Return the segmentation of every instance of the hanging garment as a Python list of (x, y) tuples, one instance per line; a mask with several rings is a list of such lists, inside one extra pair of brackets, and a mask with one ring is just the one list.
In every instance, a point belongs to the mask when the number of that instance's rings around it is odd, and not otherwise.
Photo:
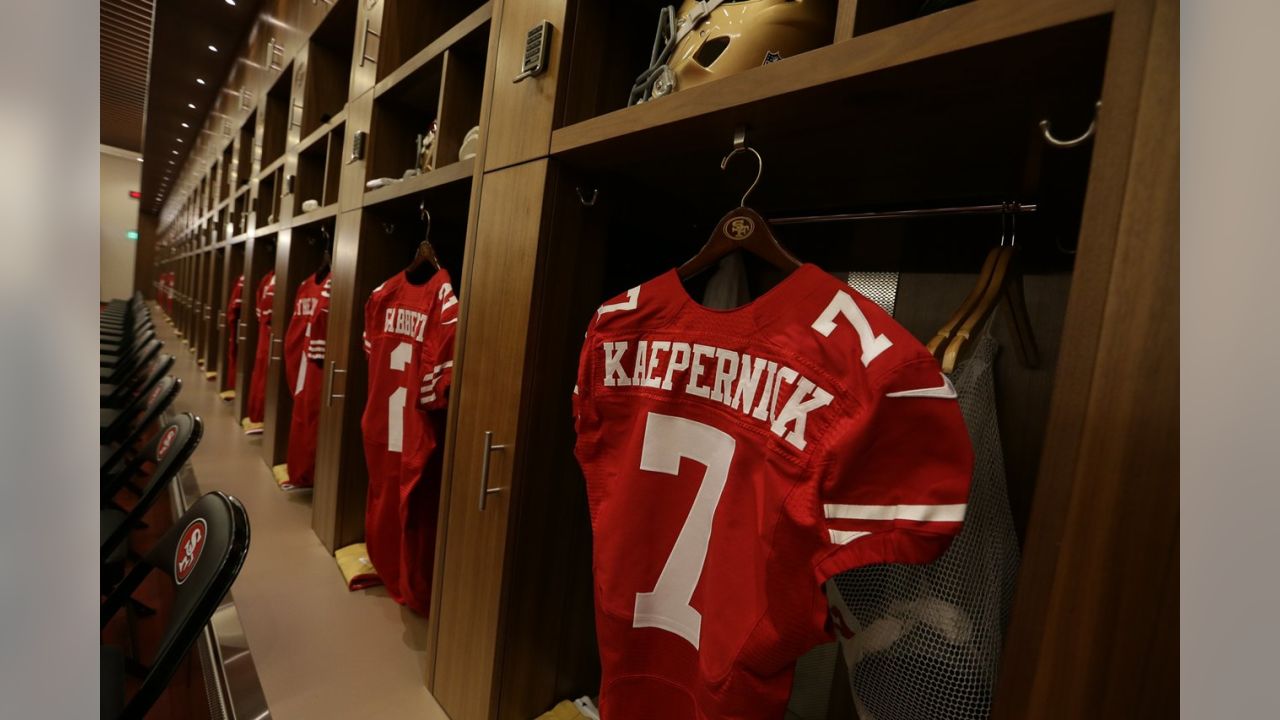
[(331, 274), (318, 281), (313, 274), (301, 283), (295, 295), (293, 312), (285, 333), (283, 357), (288, 385), (293, 396), (293, 404), (287, 454), (289, 489), (312, 487), (314, 480), (315, 459), (321, 398), (331, 283)]
[(442, 269), (424, 283), (414, 285), (402, 272), (375, 289), (366, 304), (363, 336), (369, 371), (368, 398), (361, 425), (369, 477), (365, 541), (372, 562), (394, 600), (424, 615), (429, 609), (439, 496), (441, 454), (435, 451), (443, 435), (442, 418), (435, 411), (445, 407), (452, 374), (454, 339), (459, 307), (447, 272)]
[(952, 377), (976, 456), (964, 527), (946, 552), (931, 565), (883, 565), (853, 570), (836, 576), (827, 586), (833, 620), (849, 667), (856, 706), (862, 720), (914, 720), (918, 718), (985, 719), (988, 715), (1018, 567), (1019, 551), (1007, 495), (1003, 457), (997, 421), (992, 369), (998, 343), (988, 335), (979, 342), (971, 357), (958, 368)]
[(238, 327), (241, 315), (243, 286), (245, 280), (244, 276), (240, 275), (231, 289), (229, 301), (226, 313), (226, 326), (228, 341), (226, 372), (224, 377), (223, 386), (235, 387), (236, 381), (238, 342)]
[(731, 718), (746, 720), (784, 717), (796, 658), (829, 638), (822, 585), (828, 578), (855, 567), (890, 562), (928, 563), (944, 551), (963, 522), (973, 457), (954, 391), (924, 347), (879, 307), (813, 265), (803, 265), (754, 301), (733, 310), (717, 311), (694, 303), (674, 270), (611, 299), (596, 311), (583, 346), (574, 398), (577, 456), (586, 478), (592, 526), (596, 622), (602, 667), (600, 711), (608, 720)]
[[(260, 283), (255, 293), (255, 315), (257, 327), (257, 341), (254, 362), (251, 375), (249, 392), (245, 408), (245, 421), (249, 424), (257, 424), (257, 432), (261, 432), (261, 424), (264, 418), (266, 385), (272, 335), (271, 330), (275, 283), (275, 273), (269, 270)], [(252, 431), (252, 427), (246, 426), (246, 431)]]

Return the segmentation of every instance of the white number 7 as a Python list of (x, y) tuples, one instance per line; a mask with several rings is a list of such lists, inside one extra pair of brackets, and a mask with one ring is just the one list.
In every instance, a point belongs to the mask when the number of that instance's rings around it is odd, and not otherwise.
[(811, 327), (825, 337), (829, 337), (836, 327), (834, 320), (838, 314), (849, 320), (858, 336), (862, 351), (860, 359), (865, 368), (880, 354), (892, 346), (892, 342), (883, 334), (875, 334), (865, 316), (860, 310), (852, 296), (842, 291), (837, 291), (831, 301)]
[(699, 646), (701, 614), (689, 604), (704, 568), (715, 513), (727, 480), (736, 444), (733, 437), (709, 425), (683, 418), (653, 413), (648, 413), (640, 463), (641, 470), (677, 475), (682, 457), (705, 465), (706, 471), (688, 515), (653, 590), (636, 594), (633, 627), (655, 627), (671, 632), (687, 640), (696, 650)]

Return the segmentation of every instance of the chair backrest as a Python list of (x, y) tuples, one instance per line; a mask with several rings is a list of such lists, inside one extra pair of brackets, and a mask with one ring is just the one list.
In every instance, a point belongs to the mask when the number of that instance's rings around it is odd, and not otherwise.
[(140, 393), (146, 393), (157, 382), (169, 372), (175, 361), (174, 355), (162, 354), (157, 356), (147, 363), (138, 365), (117, 384), (103, 406), (108, 407), (120, 406), (123, 400), (128, 400)]
[(174, 592), (172, 613), (159, 646), (139, 689), (128, 702), (120, 718), (142, 718), (168, 684), (181, 661), (209, 620), (238, 575), (248, 551), (250, 540), (250, 526), (246, 511), (236, 498), (215, 491), (202, 496), (155, 544), (102, 605), (102, 623), (104, 627), (151, 571), (159, 571), (168, 577)]
[[(115, 465), (120, 462), (135, 445), (146, 428), (160, 416), (172, 403), (181, 391), (182, 384), (181, 379), (170, 376), (165, 376), (155, 383), (145, 395), (139, 394), (135, 400), (144, 403), (141, 412), (133, 423), (132, 427), (128, 434), (115, 448), (111, 454), (101, 466), (104, 475), (114, 469)], [(173, 357), (165, 355), (171, 366)]]
[(158, 354), (163, 344), (158, 338), (152, 338), (143, 347), (139, 349), (127, 360), (120, 362), (111, 376), (111, 380), (118, 382), (132, 373), (135, 369), (148, 363)]
[(102, 501), (108, 502), (132, 476), (148, 463), (155, 463), (147, 482), (143, 487), (135, 503), (128, 513), (125, 521), (102, 542), (102, 558), (107, 558), (115, 547), (127, 537), (130, 531), (155, 502), (161, 490), (176, 476), (200, 442), (204, 428), (200, 418), (189, 413), (182, 413), (167, 424), (150, 440), (136, 458), (119, 474), (103, 482)]

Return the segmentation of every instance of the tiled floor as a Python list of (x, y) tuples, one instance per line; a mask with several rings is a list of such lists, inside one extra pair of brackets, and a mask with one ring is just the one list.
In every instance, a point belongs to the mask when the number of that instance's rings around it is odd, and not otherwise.
[(251, 524), (251, 545), (248, 558), (232, 592), (273, 718), (277, 720), (324, 720), (330, 718), (403, 718), (448, 720), (424, 686), (426, 620), (395, 604), (382, 589), (348, 593), (337, 565), (311, 530), (311, 493), (281, 493), (259, 452), (259, 440), (243, 436), (230, 404), (218, 400), (214, 383), (206, 380), (194, 357), (163, 319), (158, 324), (166, 351), (178, 356), (173, 372), (185, 383), (174, 409), (198, 414), (205, 422), (205, 436), (192, 461), (201, 491), (221, 490), (239, 498), (248, 510)]

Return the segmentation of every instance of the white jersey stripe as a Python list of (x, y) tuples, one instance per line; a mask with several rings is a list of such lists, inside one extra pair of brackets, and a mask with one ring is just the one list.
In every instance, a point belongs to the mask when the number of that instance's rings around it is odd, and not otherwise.
[(881, 521), (904, 520), (926, 522), (962, 522), (965, 516), (966, 504), (914, 505), (860, 505), (824, 504), (824, 512), (827, 519), (863, 520)]

